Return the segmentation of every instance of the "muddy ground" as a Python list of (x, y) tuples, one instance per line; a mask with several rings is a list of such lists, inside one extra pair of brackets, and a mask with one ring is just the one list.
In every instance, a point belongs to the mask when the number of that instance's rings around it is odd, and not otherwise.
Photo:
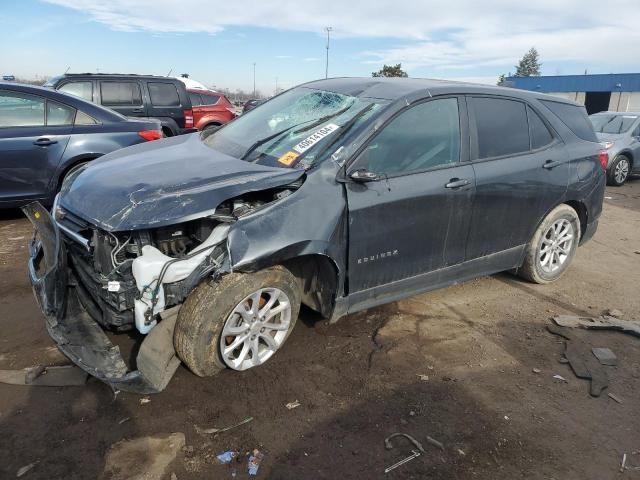
[[(608, 188), (605, 210), (595, 239), (579, 250), (573, 266), (557, 284), (545, 286), (531, 285), (505, 273), (416, 297), (348, 317), (331, 326), (306, 310), (284, 348), (262, 368), (244, 372), (225, 371), (214, 378), (200, 379), (181, 367), (167, 389), (141, 405), (139, 396), (122, 392), (116, 398), (108, 387), (94, 380), (83, 387), (32, 387), (0, 385), (0, 478), (14, 478), (20, 467), (37, 462), (23, 479), (93, 479), (103, 476), (108, 447), (124, 439), (183, 432), (187, 442), (166, 474), (174, 473), (178, 479), (218, 479), (246, 477), (246, 461), (228, 466), (215, 465), (213, 455), (229, 449), (245, 452), (257, 448), (266, 453), (258, 477), (272, 479), (423, 478), (446, 479), (591, 479), (640, 478), (640, 471), (619, 472), (623, 452), (640, 451), (640, 339), (614, 332), (577, 332), (589, 345), (612, 348), (618, 357), (619, 367), (607, 367), (611, 385), (600, 398), (590, 398), (587, 382), (577, 379), (560, 359), (562, 344), (544, 328), (555, 314), (597, 315), (610, 308), (621, 310), (627, 320), (640, 317), (640, 180), (631, 181), (624, 188)], [(0, 212), (0, 368), (19, 368), (37, 364), (65, 363), (52, 348), (26, 278), (24, 245), (31, 228), (18, 212)], [(424, 444), (428, 453), (385, 476), (384, 468), (406, 455), (411, 448), (401, 440), (391, 452), (384, 449), (383, 438), (399, 430), (413, 435)], [(195, 427), (226, 426), (250, 416), (255, 421), (218, 436), (197, 434)], [(426, 443), (427, 434), (445, 444), (444, 452)], [(132, 459), (142, 467), (152, 454), (143, 451)], [(297, 399), (301, 406), (290, 411), (284, 405)], [(611, 392), (624, 403), (620, 404), (606, 396)], [(640, 455), (628, 456), (633, 463), (640, 464)], [(552, 378), (558, 373), (566, 382)]]

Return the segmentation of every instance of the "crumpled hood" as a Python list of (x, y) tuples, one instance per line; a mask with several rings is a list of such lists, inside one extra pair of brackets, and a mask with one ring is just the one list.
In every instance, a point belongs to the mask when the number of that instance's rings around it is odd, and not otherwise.
[(223, 154), (210, 148), (200, 141), (199, 134), (190, 134), (142, 144), (117, 151), (92, 162), (62, 193), (59, 200), (60, 206), (107, 231), (124, 231), (158, 227), (199, 218), (213, 213), (218, 205), (226, 200), (248, 192), (283, 186), (296, 180), (305, 174), (303, 170), (272, 167), (253, 164)]

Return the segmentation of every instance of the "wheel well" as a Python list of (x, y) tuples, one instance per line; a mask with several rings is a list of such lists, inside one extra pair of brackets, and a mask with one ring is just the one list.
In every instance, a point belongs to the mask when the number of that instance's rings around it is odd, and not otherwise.
[(57, 180), (57, 184), (55, 192), (57, 194), (61, 187), (64, 179), (68, 172), (72, 169), (80, 164), (89, 162), (99, 157), (97, 156), (90, 157), (80, 158), (74, 160), (62, 171)]
[(580, 222), (581, 236), (581, 240), (585, 232), (588, 219), (587, 209), (582, 202), (577, 201), (568, 201), (564, 203), (573, 208), (576, 212), (579, 218)]
[(631, 151), (627, 150), (625, 150), (620, 152), (619, 151), (618, 155), (623, 155), (627, 157), (629, 160), (631, 169), (633, 167), (634, 159)]
[(203, 130), (208, 127), (215, 126), (222, 126), (222, 123), (213, 121), (214, 122), (210, 122), (203, 126), (202, 129)]
[(336, 265), (329, 257), (318, 254), (299, 256), (281, 263), (292, 272), (300, 282), (302, 290), (302, 303), (312, 309), (320, 313), (323, 317), (328, 318), (331, 316), (335, 302), (337, 292), (338, 280), (338, 271)]
[(171, 137), (174, 135), (172, 130), (168, 127), (166, 126), (162, 126), (161, 129), (165, 137)]

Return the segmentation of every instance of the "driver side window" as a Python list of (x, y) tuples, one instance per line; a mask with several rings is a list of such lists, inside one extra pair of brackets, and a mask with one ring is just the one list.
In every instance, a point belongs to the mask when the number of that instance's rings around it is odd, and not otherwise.
[(460, 131), (458, 101), (455, 97), (423, 102), (403, 112), (391, 121), (370, 143), (360, 158), (357, 166), (378, 174), (399, 175), (422, 171), (458, 162), (460, 154)]

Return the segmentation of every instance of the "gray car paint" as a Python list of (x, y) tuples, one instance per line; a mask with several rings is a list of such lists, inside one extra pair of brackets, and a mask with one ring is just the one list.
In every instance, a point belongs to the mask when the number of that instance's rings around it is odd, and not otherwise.
[(608, 149), (609, 157), (609, 164), (610, 166), (617, 156), (622, 154), (628, 157), (631, 163), (631, 173), (640, 173), (640, 138), (640, 113), (624, 112), (602, 112), (599, 114), (623, 115), (636, 115), (638, 118), (627, 132), (620, 134), (596, 133), (599, 140), (604, 143), (609, 142), (614, 144)]

